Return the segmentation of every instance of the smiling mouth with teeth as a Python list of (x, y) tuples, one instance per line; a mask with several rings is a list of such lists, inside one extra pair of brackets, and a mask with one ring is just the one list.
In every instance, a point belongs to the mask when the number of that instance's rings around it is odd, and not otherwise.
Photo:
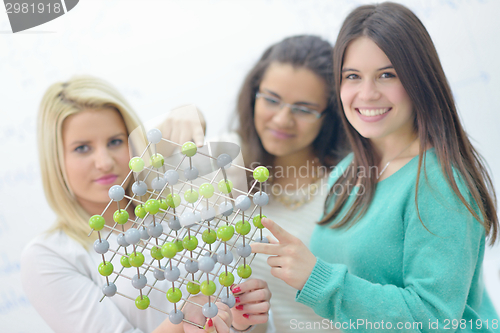
[(371, 109), (362, 109), (356, 108), (355, 110), (359, 112), (361, 115), (366, 116), (374, 116), (381, 115), (391, 110), (393, 108), (389, 108)]

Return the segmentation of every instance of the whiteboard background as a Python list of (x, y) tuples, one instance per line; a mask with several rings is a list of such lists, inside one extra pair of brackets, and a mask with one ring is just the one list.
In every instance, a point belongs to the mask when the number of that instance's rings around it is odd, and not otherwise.
[[(36, 146), (36, 113), (41, 97), (48, 85), (58, 80), (66, 80), (74, 74), (92, 74), (110, 81), (125, 95), (144, 121), (154, 118), (181, 104), (196, 103), (206, 115), (209, 137), (226, 130), (234, 109), (236, 96), (245, 74), (268, 45), (290, 35), (308, 33), (319, 34), (333, 43), (343, 18), (357, 5), (372, 1), (320, 0), (273, 1), (269, 0), (236, 1), (220, 0), (205, 1), (82, 0), (71, 12), (53, 21), (18, 34), (12, 34), (7, 16), (2, 8), (0, 15), (0, 240), (0, 332), (51, 332), (29, 304), (19, 282), (19, 265), (20, 253), (27, 242), (50, 225), (55, 218), (44, 200), (39, 173)], [(424, 23), (434, 40), (458, 104), (459, 111), (466, 129), (491, 168), (496, 186), (500, 190), (500, 157), (497, 146), (500, 141), (500, 115), (498, 111), (500, 86), (499, 43), (500, 21), (496, 18), (500, 11), (500, 0), (409, 0), (400, 2), (412, 8)], [(500, 311), (500, 282), (499, 277), (500, 249), (488, 249), (485, 261), (486, 284), (496, 305)]]

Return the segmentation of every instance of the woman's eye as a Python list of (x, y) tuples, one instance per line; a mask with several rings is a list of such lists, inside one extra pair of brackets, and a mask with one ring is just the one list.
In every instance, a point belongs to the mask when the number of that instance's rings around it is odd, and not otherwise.
[(387, 72), (380, 75), (382, 76), (379, 77), (384, 78), (393, 78), (397, 76), (392, 73)]
[(120, 146), (123, 142), (123, 140), (121, 139), (114, 139), (110, 141), (109, 146)]
[(264, 98), (267, 103), (275, 105), (275, 104), (279, 104), (280, 102), (277, 100), (272, 98), (266, 97)]
[(75, 152), (80, 153), (85, 153), (89, 151), (90, 149), (91, 148), (87, 145), (83, 145), (76, 147), (74, 150)]
[(345, 79), (352, 80), (359, 78), (360, 77), (356, 74), (349, 74), (345, 76)]

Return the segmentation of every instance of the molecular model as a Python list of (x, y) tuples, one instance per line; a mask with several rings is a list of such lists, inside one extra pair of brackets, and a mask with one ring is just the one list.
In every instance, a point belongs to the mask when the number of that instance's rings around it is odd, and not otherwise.
[[(254, 257), (249, 244), (253, 241), (268, 242), (262, 235), (262, 207), (268, 203), (269, 197), (262, 189), (262, 185), (269, 177), (268, 169), (261, 166), (253, 170), (232, 164), (233, 157), (226, 153), (213, 157), (197, 148), (193, 142), (187, 142), (181, 145), (162, 138), (162, 133), (156, 128), (147, 133), (148, 144), (141, 156), (134, 157), (129, 161), (130, 172), (121, 185), (113, 185), (109, 191), (110, 201), (102, 215), (93, 215), (88, 222), (93, 232), (97, 230), (98, 238), (94, 244), (95, 251), (103, 256), (98, 268), (99, 273), (107, 279), (102, 288), (104, 297), (112, 297), (118, 294), (134, 301), (137, 308), (143, 310), (150, 308), (166, 313), (173, 324), (180, 324), (183, 320), (199, 327), (203, 327), (185, 319), (182, 310), (186, 302), (199, 305), (188, 300), (189, 296), (201, 293), (208, 298), (202, 309), (203, 316), (210, 318), (217, 316), (218, 309), (214, 302), (219, 300), (231, 307), (236, 304), (230, 288), (235, 281), (235, 274), (240, 280), (249, 278), (252, 273), (250, 265)], [(226, 171), (230, 168), (239, 168), (253, 173), (254, 180), (248, 193), (235, 188)], [(166, 158), (157, 152), (157, 146), (162, 140), (180, 147), (180, 154)], [(152, 292), (162, 294), (173, 306), (173, 310), (165, 312), (165, 303), (156, 306), (150, 299)], [(106, 225), (103, 216), (107, 209), (114, 209), (114, 227)], [(136, 294), (128, 295), (117, 287), (117, 279), (129, 279), (127, 290)], [(132, 196), (127, 195), (124, 187), (129, 177), (133, 177)], [(113, 233), (117, 234), (117, 249), (112, 249), (108, 240)], [(127, 208), (132, 202), (135, 206), (135, 219), (128, 215)], [(198, 171), (209, 166), (211, 178), (205, 177), (207, 173)], [(129, 200), (127, 207), (120, 207), (120, 201), (125, 198)], [(170, 165), (171, 161), (179, 161)]]

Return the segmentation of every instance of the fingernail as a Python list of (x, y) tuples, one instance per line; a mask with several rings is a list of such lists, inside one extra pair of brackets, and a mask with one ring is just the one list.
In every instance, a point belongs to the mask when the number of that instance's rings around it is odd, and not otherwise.
[(241, 292), (241, 288), (239, 287), (237, 287), (232, 290), (233, 293), (237, 293)]
[(208, 327), (212, 327), (213, 326), (213, 322), (211, 318), (207, 320), (209, 321), (207, 323)]
[(241, 305), (237, 305), (235, 308), (238, 310), (243, 310), (243, 305), (239, 304)]
[(249, 314), (243, 314), (243, 318), (244, 317), (248, 319), (249, 318)]
[(235, 302), (238, 303), (240, 302), (240, 298), (239, 297), (235, 297)]
[(237, 284), (233, 284), (230, 286), (230, 290), (233, 291), (233, 289), (236, 285)]

